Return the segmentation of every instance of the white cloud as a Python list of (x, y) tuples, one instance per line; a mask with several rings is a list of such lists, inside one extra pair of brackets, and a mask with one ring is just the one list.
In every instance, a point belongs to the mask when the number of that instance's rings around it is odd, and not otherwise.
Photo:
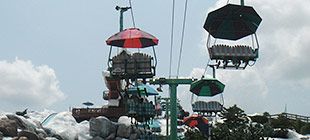
[(13, 105), (14, 106), (26, 107), (33, 106), (49, 106), (60, 100), (66, 99), (64, 93), (60, 90), (58, 82), (54, 70), (46, 65), (34, 66), (30, 60), (26, 61), (16, 58), (16, 60), (12, 63), (5, 61), (0, 61), (0, 103), (9, 106)]
[(261, 56), (262, 56), (259, 60), (260, 65), (259, 69), (264, 72), (266, 78), (272, 81), (276, 81), (278, 84), (282, 84), (286, 86), (292, 85), (292, 83), (301, 85), (305, 88), (309, 88), (310, 82), (310, 73), (308, 73), (310, 66), (308, 61), (310, 58), (309, 51), (310, 53), (310, 40), (309, 42), (310, 34), (308, 31), (310, 30), (310, 19), (306, 17), (310, 17), (310, 9), (306, 6), (310, 4), (310, 1), (303, 1), (299, 0), (292, 2), (287, 0), (281, 1), (265, 1), (261, 2), (257, 1), (253, 2), (253, 4), (259, 12), (263, 18), (263, 22), (259, 32), (261, 43)]
[(259, 71), (254, 67), (248, 67), (246, 68), (248, 69), (239, 71), (239, 70), (234, 71), (234, 70), (229, 71), (225, 70), (221, 70), (217, 72), (218, 78), (226, 85), (224, 93), (225, 101), (225, 106), (231, 106), (234, 104), (236, 104), (240, 106), (245, 110), (252, 111), (258, 111), (260, 112), (264, 110), (265, 106), (264, 102), (268, 96), (268, 92), (269, 88), (266, 84)]

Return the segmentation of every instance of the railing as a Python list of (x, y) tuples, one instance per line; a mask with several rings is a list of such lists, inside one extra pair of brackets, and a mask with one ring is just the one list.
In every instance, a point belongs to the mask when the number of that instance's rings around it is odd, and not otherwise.
[(287, 119), (294, 120), (301, 120), (303, 122), (308, 122), (306, 123), (310, 122), (310, 116), (304, 116), (295, 114), (287, 113), (280, 113), (282, 114), (278, 114), (270, 115), (270, 118), (278, 118), (279, 116), (283, 116), (287, 118)]

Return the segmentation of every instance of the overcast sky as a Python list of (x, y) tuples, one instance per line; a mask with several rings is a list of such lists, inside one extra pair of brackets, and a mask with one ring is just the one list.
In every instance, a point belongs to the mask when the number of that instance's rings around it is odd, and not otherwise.
[[(102, 91), (106, 89), (101, 72), (107, 69), (107, 63), (109, 47), (105, 44), (105, 40), (119, 30), (119, 13), (114, 9), (116, 5), (123, 6), (129, 6), (128, 0), (93, 0), (89, 1), (83, 0), (7, 0), (0, 3), (0, 110), (12, 112), (26, 108), (33, 110), (51, 109), (57, 111), (67, 110), (71, 107), (81, 107), (83, 102), (90, 101), (99, 106), (105, 103), (102, 98)], [(286, 104), (288, 112), (306, 115), (310, 115), (308, 108), (310, 108), (310, 76), (309, 72), (310, 62), (310, 9), (308, 8), (310, 1), (304, 0), (245, 0), (245, 4), (254, 7), (263, 20), (257, 31), (260, 45), (259, 57), (255, 65), (244, 70), (216, 70), (217, 78), (225, 84), (224, 98), (226, 107), (236, 104), (249, 113), (262, 113), (266, 111), (273, 113), (283, 112)], [(208, 33), (202, 28), (208, 12), (225, 5), (227, 0), (218, 0), (200, 1), (188, 1), (188, 8), (181, 65), (180, 76), (200, 78), (208, 61), (208, 53), (205, 46)], [(167, 77), (169, 73), (169, 65), (171, 22), (172, 1), (162, 0), (150, 1), (132, 0), (133, 11), (136, 27), (150, 33), (159, 38), (159, 44), (156, 48), (158, 60), (157, 73), (156, 77)], [(176, 75), (176, 71), (181, 35), (185, 0), (177, 0), (175, 18), (172, 75)], [(189, 86), (180, 86), (178, 88), (178, 96), (186, 110), (191, 111)], [(124, 28), (133, 27), (130, 10), (124, 14)], [(219, 100), (219, 96), (212, 98), (199, 98), (206, 101)], [(168, 96), (168, 87), (164, 87), (165, 91), (161, 96)], [(238, 4), (239, 0), (229, 0), (230, 3)], [(144, 52), (149, 53), (152, 51), (145, 48)], [(206, 73), (212, 75), (210, 68)]]

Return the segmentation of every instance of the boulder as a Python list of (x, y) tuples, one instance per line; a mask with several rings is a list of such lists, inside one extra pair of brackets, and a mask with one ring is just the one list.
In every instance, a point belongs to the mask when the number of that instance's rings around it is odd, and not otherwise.
[(0, 140), (4, 139), (3, 138), (3, 134), (0, 130)]
[(53, 130), (54, 129), (48, 128), (42, 127), (44, 128), (41, 128), (45, 131), (48, 137), (51, 137), (57, 133)]
[(116, 137), (115, 140), (123, 140), (125, 138), (120, 137)]
[[(18, 140), (29, 140), (27, 137), (19, 137)], [(30, 139), (30, 140), (32, 140)]]
[(19, 127), (17, 128), (26, 129), (26, 125), (21, 119), (14, 115), (6, 115), (9, 120), (14, 120), (18, 126)]
[(138, 138), (141, 136), (139, 135), (145, 131), (144, 129), (142, 130), (138, 129), (140, 128), (133, 127), (133, 131), (132, 129), (133, 133), (132, 131), (133, 134), (137, 134)]
[(124, 124), (120, 124), (117, 131), (117, 136), (127, 138), (131, 137), (130, 136), (132, 131), (132, 127), (130, 126), (128, 126)]
[(10, 140), (18, 140), (20, 138), (18, 137), (14, 137)]
[(19, 135), (17, 136), (22, 137), (26, 137), (30, 140), (40, 140), (40, 136), (29, 130), (23, 130), (17, 134)]
[(37, 126), (34, 124), (30, 123), (27, 119), (20, 117), (19, 117), (15, 115), (6, 115), (8, 119), (16, 121), (17, 124), (19, 129), (26, 130), (24, 129), (29, 130), (35, 132), (35, 130)]
[(137, 121), (133, 118), (129, 118), (128, 116), (122, 116), (118, 119), (118, 123), (120, 124), (124, 124), (128, 126), (132, 125), (131, 124), (131, 122), (135, 122)]
[(66, 140), (60, 136), (61, 135), (55, 134), (51, 137), (54, 137), (58, 140)]
[(41, 128), (37, 128), (39, 129), (36, 129), (35, 133), (39, 135), (41, 137), (47, 137), (48, 135), (45, 131), (45, 130)]
[(129, 138), (129, 140), (138, 140), (139, 136), (138, 134), (131, 134)]
[(4, 120), (0, 120), (0, 130), (3, 134), (3, 136), (7, 136), (12, 137), (17, 136), (17, 125), (15, 121), (6, 119), (2, 119)]
[(105, 139), (108, 140), (114, 140), (116, 136), (116, 133), (112, 133)]
[(104, 138), (108, 137), (111, 133), (115, 133), (117, 129), (117, 124), (113, 122), (112, 122), (107, 118), (103, 116), (100, 116), (96, 118), (91, 118), (89, 122), (90, 127), (89, 130), (91, 136), (93, 137), (100, 136), (100, 137)]
[(106, 140), (100, 137), (101, 136), (97, 136), (91, 139), (89, 140)]

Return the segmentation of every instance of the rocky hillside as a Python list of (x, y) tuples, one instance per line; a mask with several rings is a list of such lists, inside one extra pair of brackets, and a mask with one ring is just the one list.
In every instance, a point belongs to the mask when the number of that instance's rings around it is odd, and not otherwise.
[[(7, 140), (11, 139), (18, 140), (87, 140), (116, 140), (127, 139), (134, 140), (139, 139), (141, 135), (146, 133), (143, 129), (138, 129), (130, 125), (130, 119), (124, 116), (119, 119), (118, 122), (113, 122), (105, 117), (101, 116), (102, 117), (93, 118), (89, 121), (84, 121), (80, 123), (77, 123), (72, 116), (70, 112), (65, 112), (57, 113), (45, 110), (41, 112), (32, 111), (23, 116), (21, 116), (14, 114), (0, 114), (0, 139)], [(55, 114), (52, 117), (51, 114)]]

